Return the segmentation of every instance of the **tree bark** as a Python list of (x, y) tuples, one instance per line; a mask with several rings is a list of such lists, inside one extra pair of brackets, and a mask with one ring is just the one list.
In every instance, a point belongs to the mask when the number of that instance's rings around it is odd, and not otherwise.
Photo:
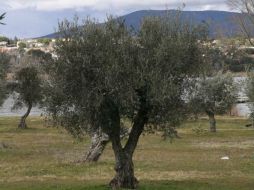
[[(110, 142), (109, 136), (100, 129), (98, 129), (92, 134), (91, 141), (91, 145), (84, 159), (83, 159), (78, 162), (97, 162), (101, 156), (108, 143)], [(129, 135), (128, 129), (126, 127), (122, 126), (121, 127), (120, 136), (121, 140), (124, 138)]]
[(115, 158), (116, 162), (115, 167), (116, 174), (114, 178), (111, 180), (110, 185), (113, 189), (123, 188), (132, 189), (136, 189), (138, 185), (138, 181), (135, 176), (134, 173), (134, 167), (132, 159), (134, 151), (135, 151), (139, 138), (144, 128), (144, 126), (147, 121), (147, 110), (139, 110), (139, 111), (136, 117), (135, 117), (133, 126), (129, 136), (129, 138), (124, 148), (122, 148), (118, 138), (115, 138), (115, 136), (111, 137), (112, 141), (112, 146), (115, 154)]
[(215, 117), (213, 112), (207, 112), (209, 118), (210, 128), (210, 132), (216, 132), (216, 122)]
[(121, 143), (120, 132), (121, 127), (120, 124), (120, 116), (119, 112), (118, 107), (114, 102), (112, 99), (105, 97), (104, 103), (101, 107), (102, 119), (102, 124), (104, 125), (101, 125), (105, 130), (109, 136), (112, 143), (112, 147), (114, 152), (115, 158), (115, 168), (116, 174), (109, 184), (110, 185), (112, 189), (124, 188), (133, 189), (137, 187), (137, 180), (134, 175), (134, 171), (132, 159), (132, 153), (131, 155), (129, 151), (124, 150)]
[(132, 159), (132, 155), (129, 154), (122, 150), (118, 155), (118, 157), (116, 154), (116, 162), (115, 169), (116, 173), (115, 177), (111, 180), (110, 184), (111, 188), (116, 189), (121, 188), (132, 189), (136, 189), (138, 185), (138, 181), (134, 175), (134, 167)]
[(80, 162), (97, 162), (102, 154), (106, 146), (109, 142), (110, 141), (108, 135), (105, 133), (101, 132), (101, 130), (97, 130), (92, 136), (91, 139), (91, 145), (83, 161)]
[(115, 167), (116, 174), (114, 178), (111, 180), (110, 185), (113, 189), (123, 188), (130, 189), (136, 189), (138, 185), (138, 181), (135, 176), (134, 173), (134, 165), (132, 160), (133, 154), (135, 150), (140, 136), (144, 128), (144, 126), (147, 121), (147, 112), (143, 110), (140, 110), (135, 118), (133, 126), (129, 136), (129, 138), (124, 148), (122, 148), (118, 138), (111, 137), (112, 141), (112, 146), (115, 154), (115, 158), (116, 162)]
[(28, 107), (27, 112), (21, 117), (20, 122), (18, 126), (18, 128), (22, 129), (26, 129), (27, 128), (26, 119), (29, 115), (32, 108), (32, 104), (29, 104)]
[[(115, 154), (115, 158), (116, 162), (115, 167), (116, 174), (114, 178), (111, 180), (110, 185), (113, 189), (123, 188), (132, 189), (136, 189), (138, 185), (138, 181), (135, 176), (134, 173), (134, 167), (132, 159), (134, 151), (135, 151), (139, 138), (142, 133), (144, 129), (144, 127), (148, 120), (148, 107), (146, 95), (146, 88), (136, 92), (139, 96), (140, 107), (136, 116), (135, 115), (133, 126), (129, 135), (128, 141), (127, 142), (124, 148), (122, 148), (122, 147), (119, 136), (119, 131), (121, 130), (117, 130), (116, 129), (117, 133), (110, 136), (110, 138), (112, 142), (112, 146)], [(119, 119), (116, 123), (118, 127), (116, 128), (120, 129), (120, 116)]]
[(115, 168), (116, 174), (109, 184), (112, 189), (126, 188), (127, 189), (136, 189), (138, 184), (138, 180), (134, 177), (134, 167), (132, 159), (134, 151), (135, 151), (139, 138), (143, 131), (144, 127), (148, 120), (148, 112), (149, 108), (147, 100), (147, 86), (144, 86), (144, 88), (139, 89), (136, 91), (139, 98), (140, 106), (138, 111), (134, 119), (134, 122), (126, 144), (124, 148), (122, 147), (121, 140), (120, 131), (121, 129), (119, 108), (111, 98), (105, 95), (103, 103), (101, 105), (100, 110), (101, 114), (100, 118), (101, 122), (100, 126), (101, 126), (104, 132), (108, 134), (111, 141), (115, 157)]

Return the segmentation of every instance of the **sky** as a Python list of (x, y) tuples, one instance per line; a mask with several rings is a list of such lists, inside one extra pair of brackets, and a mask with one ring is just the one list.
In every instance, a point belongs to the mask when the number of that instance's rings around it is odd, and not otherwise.
[(174, 9), (181, 7), (185, 4), (184, 10), (221, 10), (228, 11), (229, 9), (225, 0), (152, 0), (0, 0), (0, 13), (7, 12), (6, 19), (5, 18), (6, 26), (0, 26), (0, 35), (4, 35), (9, 37), (30, 38), (46, 35), (55, 31), (59, 20), (63, 20), (64, 18), (71, 19), (75, 13), (81, 18), (88, 16), (95, 18), (102, 22), (106, 17), (106, 15), (111, 14), (115, 16), (120, 16), (139, 10), (153, 10)]

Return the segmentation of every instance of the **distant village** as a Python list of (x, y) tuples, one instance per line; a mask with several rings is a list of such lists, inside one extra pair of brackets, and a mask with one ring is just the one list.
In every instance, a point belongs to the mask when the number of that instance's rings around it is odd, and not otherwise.
[(21, 50), (26, 52), (32, 49), (38, 49), (47, 53), (49, 53), (53, 54), (55, 45), (56, 39), (36, 39), (32, 39), (16, 40), (18, 39), (11, 40), (5, 37), (0, 37), (0, 52), (5, 52), (9, 54), (12, 54), (20, 51)]

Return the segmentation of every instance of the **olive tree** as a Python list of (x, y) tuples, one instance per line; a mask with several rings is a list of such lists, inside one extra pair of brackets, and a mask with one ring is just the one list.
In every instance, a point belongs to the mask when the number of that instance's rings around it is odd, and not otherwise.
[(16, 96), (15, 101), (13, 107), (13, 109), (17, 109), (21, 108), (26, 105), (27, 109), (27, 110), (25, 114), (21, 117), (20, 122), (18, 126), (18, 128), (24, 129), (27, 128), (26, 119), (28, 117), (33, 106), (37, 105), (41, 101), (43, 96), (42, 95), (41, 79), (38, 72), (37, 68), (33, 66), (25, 66), (27, 67), (23, 67), (19, 68), (14, 77), (14, 82), (13, 82), (8, 85), (11, 90), (11, 91), (16, 92)]
[(8, 68), (10, 60), (10, 57), (4, 53), (0, 53), (0, 106), (2, 105), (4, 100), (7, 96), (6, 83), (6, 72)]
[[(143, 21), (140, 31), (136, 33), (125, 26), (124, 22), (118, 19), (109, 18), (105, 25), (100, 25), (92, 20), (87, 19), (82, 27), (78, 26), (78, 21), (65, 21), (59, 24), (59, 32), (65, 37), (56, 43), (56, 51), (57, 57), (51, 69), (49, 87), (54, 92), (51, 98), (50, 109), (61, 122), (59, 123), (72, 134), (76, 136), (83, 132), (100, 129), (107, 134), (111, 142), (115, 157), (115, 167), (116, 175), (110, 183), (111, 188), (136, 188), (138, 182), (134, 175), (134, 167), (132, 158), (140, 137), (147, 123), (157, 124), (161, 126), (177, 126), (185, 117), (185, 102), (182, 97), (188, 85), (188, 80), (196, 75), (199, 66), (202, 61), (197, 32), (188, 24), (179, 19), (179, 15), (173, 15), (169, 18), (148, 18)], [(132, 124), (128, 139), (124, 145), (121, 141), (121, 120), (126, 118), (130, 120)]]
[[(9, 58), (6, 54), (2, 53), (0, 53), (0, 106), (2, 105), (4, 100), (6, 96), (5, 83), (6, 72), (7, 66), (8, 66)], [(1, 14), (0, 17), (0, 24), (5, 24), (1, 22), (1, 20), (3, 20), (5, 16), (5, 13)]]
[(210, 128), (210, 132), (216, 132), (216, 125), (215, 114), (224, 114), (230, 111), (236, 100), (237, 94), (237, 90), (232, 77), (228, 74), (216, 74), (218, 75), (208, 78), (201, 78), (196, 80), (196, 84), (194, 85), (194, 89), (192, 89), (192, 95), (189, 96), (190, 100), (189, 104), (192, 110), (196, 113), (203, 113), (207, 114), (209, 118)]

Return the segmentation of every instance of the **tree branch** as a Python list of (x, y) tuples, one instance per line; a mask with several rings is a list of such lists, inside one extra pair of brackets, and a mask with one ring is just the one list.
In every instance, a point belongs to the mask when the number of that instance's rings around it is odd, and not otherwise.
[(147, 86), (145, 86), (145, 87), (138, 90), (137, 89), (137, 93), (140, 99), (139, 101), (140, 103), (140, 107), (136, 116), (135, 115), (133, 126), (131, 131), (129, 135), (129, 138), (124, 148), (124, 151), (131, 155), (133, 154), (137, 145), (139, 138), (142, 133), (144, 129), (144, 125), (147, 123), (148, 119), (148, 113), (149, 109), (147, 99)]

